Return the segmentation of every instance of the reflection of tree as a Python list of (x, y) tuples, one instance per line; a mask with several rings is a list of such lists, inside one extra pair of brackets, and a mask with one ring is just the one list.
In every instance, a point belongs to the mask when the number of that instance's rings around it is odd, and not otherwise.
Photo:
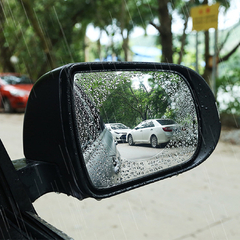
[(127, 125), (132, 127), (141, 121), (151, 118), (159, 118), (163, 116), (169, 104), (169, 98), (164, 89), (159, 85), (155, 84), (153, 80), (149, 79), (147, 84), (141, 81), (137, 87), (133, 87), (133, 82), (122, 81), (117, 88), (112, 91), (111, 92), (107, 99), (103, 104), (101, 108), (101, 113), (105, 122), (121, 122)]
[(120, 122), (130, 127), (136, 126), (142, 120), (154, 118), (162, 118), (175, 120), (178, 124), (182, 124), (185, 122), (189, 122), (189, 115), (195, 116), (195, 108), (191, 94), (185, 82), (180, 76), (175, 73), (167, 71), (143, 72), (131, 71), (119, 72), (109, 72), (85, 73), (77, 74), (75, 78), (87, 93), (95, 104), (96, 107), (99, 108), (104, 122)]

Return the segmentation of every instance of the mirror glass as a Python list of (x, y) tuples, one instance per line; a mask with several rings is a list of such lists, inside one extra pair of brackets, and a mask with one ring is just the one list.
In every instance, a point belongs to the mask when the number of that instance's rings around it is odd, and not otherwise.
[(75, 102), (76, 120), (82, 152), (91, 181), (96, 188), (107, 188), (117, 185), (182, 164), (190, 160), (196, 150), (198, 142), (198, 127), (197, 116), (194, 101), (187, 85), (183, 78), (175, 72), (165, 71), (118, 71), (116, 72), (105, 72), (77, 73), (74, 77), (74, 96)]

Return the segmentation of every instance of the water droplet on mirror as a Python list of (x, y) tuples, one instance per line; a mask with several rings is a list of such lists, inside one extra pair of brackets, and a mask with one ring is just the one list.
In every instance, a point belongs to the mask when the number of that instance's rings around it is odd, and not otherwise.
[[(94, 185), (99, 188), (105, 188), (117, 185), (144, 176), (161, 171), (170, 167), (178, 165), (188, 161), (195, 152), (198, 141), (198, 127), (196, 111), (192, 96), (184, 80), (177, 74), (170, 72), (142, 72), (138, 71), (134, 72), (129, 71), (127, 72), (108, 72), (86, 73), (76, 74), (75, 95), (77, 122), (81, 147), (88, 170), (89, 175)], [(124, 123), (132, 129), (144, 119), (140, 113), (146, 109), (144, 115), (146, 119), (173, 119), (176, 123), (176, 132), (169, 133), (169, 143), (164, 147), (154, 148), (140, 144), (133, 146), (129, 146), (127, 142), (115, 144), (114, 135), (110, 131), (106, 132), (102, 124), (101, 116), (105, 122)]]

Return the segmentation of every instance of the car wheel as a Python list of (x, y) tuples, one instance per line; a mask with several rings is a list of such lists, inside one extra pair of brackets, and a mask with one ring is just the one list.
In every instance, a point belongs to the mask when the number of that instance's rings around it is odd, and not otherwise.
[(156, 148), (158, 144), (158, 141), (156, 136), (154, 135), (152, 135), (151, 138), (151, 146), (154, 148)]
[(133, 147), (134, 143), (132, 135), (129, 135), (128, 138), (128, 142), (131, 147), (132, 145)]
[(1, 101), (3, 101), (3, 104), (4, 112), (8, 113), (12, 113), (13, 111), (13, 109), (11, 105), (9, 100), (6, 98), (5, 98)]

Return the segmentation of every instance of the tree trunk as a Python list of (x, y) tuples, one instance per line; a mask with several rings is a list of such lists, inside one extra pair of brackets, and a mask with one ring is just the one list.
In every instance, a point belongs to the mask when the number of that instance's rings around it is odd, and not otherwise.
[(205, 38), (205, 52), (204, 56), (205, 60), (205, 67), (203, 77), (210, 86), (210, 81), (212, 72), (212, 68), (209, 66), (210, 52), (209, 47), (210, 49), (209, 43), (210, 41), (209, 32), (208, 30), (204, 32)]
[(50, 66), (53, 70), (55, 67), (55, 65), (52, 54), (51, 53), (51, 43), (50, 39), (46, 36), (45, 36), (43, 31), (39, 25), (38, 20), (35, 15), (34, 12), (33, 8), (31, 6), (31, 2), (28, 0), (19, 0), (20, 3), (24, 8), (33, 28), (41, 43), (42, 47), (43, 50)]
[(160, 27), (159, 26), (160, 37), (162, 48), (162, 56), (161, 61), (164, 62), (172, 63), (173, 61), (173, 57), (172, 59), (173, 53), (172, 33), (171, 29), (172, 21), (172, 17), (169, 15), (168, 6), (169, 1), (167, 0), (158, 0), (158, 7)]
[[(209, 43), (210, 41), (209, 32), (208, 30), (204, 32), (205, 42), (205, 51), (204, 55), (205, 63), (205, 70), (204, 68), (203, 78), (205, 79), (209, 86), (210, 86), (210, 84), (212, 73), (212, 69), (209, 65), (210, 53), (210, 49), (209, 51), (210, 47)], [(208, 0), (204, 0), (203, 3), (204, 4), (208, 4)]]
[(101, 50), (102, 49), (101, 46), (101, 41), (100, 41), (102, 34), (102, 30), (100, 30), (100, 35), (97, 41), (97, 51), (99, 60), (102, 61), (102, 57)]
[(12, 53), (10, 48), (5, 37), (4, 28), (5, 20), (3, 10), (3, 5), (1, 5), (0, 8), (0, 56), (1, 54), (0, 62), (1, 66), (0, 70), (4, 72), (15, 72), (15, 69), (13, 64), (10, 60)]
[[(124, 52), (124, 60), (127, 61), (128, 61), (128, 47), (129, 39), (129, 35), (128, 31), (125, 29), (126, 23), (125, 25), (126, 21), (126, 16), (127, 16), (126, 12), (127, 14), (126, 9), (126, 4), (125, 0), (122, 0), (121, 8), (120, 23), (121, 33), (123, 41), (122, 47)], [(126, 30), (127, 32), (127, 36), (124, 36), (124, 30)]]
[(188, 21), (189, 17), (186, 17), (184, 24), (183, 35), (182, 33), (181, 42), (181, 48), (179, 54), (178, 64), (181, 64), (183, 58), (184, 52), (184, 48), (186, 44), (186, 38), (187, 36), (186, 31), (188, 23)]
[(128, 61), (128, 43), (129, 41), (128, 34), (126, 38), (123, 37), (123, 42), (122, 46), (124, 53), (124, 60), (127, 61)]

